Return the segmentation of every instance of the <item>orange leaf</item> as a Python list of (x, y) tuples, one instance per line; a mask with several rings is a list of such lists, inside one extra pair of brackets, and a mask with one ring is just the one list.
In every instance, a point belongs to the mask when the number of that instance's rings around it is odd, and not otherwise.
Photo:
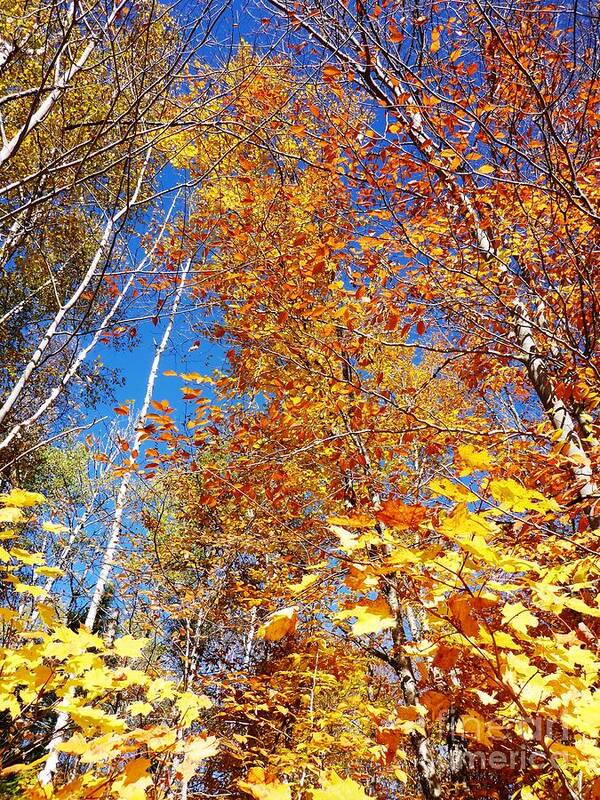
[(381, 509), (377, 511), (375, 515), (379, 521), (392, 528), (403, 530), (409, 529), (418, 526), (425, 516), (425, 510), (422, 506), (407, 505), (395, 500), (386, 500), (381, 505)]
[(444, 670), (450, 670), (456, 663), (460, 654), (460, 649), (442, 644), (438, 648), (437, 652), (432, 662), (432, 666)]
[(324, 77), (330, 79), (337, 78), (342, 75), (342, 72), (336, 67), (332, 65), (328, 65), (324, 67), (323, 72)]

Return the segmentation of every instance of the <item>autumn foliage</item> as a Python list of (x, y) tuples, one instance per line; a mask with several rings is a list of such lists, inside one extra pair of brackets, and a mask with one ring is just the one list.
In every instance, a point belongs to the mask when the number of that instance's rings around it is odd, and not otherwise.
[[(328, 800), (479, 798), (490, 800), (597, 800), (600, 796), (599, 578), (598, 385), (599, 55), (598, 15), (589, 5), (524, 2), (267, 2), (265, 7), (162, 8), (143, 1), (101, 14), (72, 12), (70, 35), (41, 7), (30, 18), (23, 8), (0, 27), (7, 63), (27, 64), (14, 98), (11, 79), (1, 84), (10, 112), (0, 158), (0, 173), (24, 185), (6, 195), (1, 287), (7, 299), (0, 420), (0, 796), (32, 798)], [(72, 77), (102, 130), (90, 140), (71, 123), (72, 84), (52, 88), (30, 45), (50, 22), (58, 79), (75, 50), (83, 57), (92, 20), (101, 33)], [(70, 175), (65, 206), (54, 206), (26, 171), (34, 158), (40, 175)], [(101, 359), (84, 367), (92, 348), (128, 378), (127, 395), (112, 384)], [(105, 75), (128, 75), (110, 101)], [(95, 233), (80, 241), (88, 207)], [(46, 159), (47, 140), (59, 138), (55, 161)], [(253, 33), (239, 39), (237, 13)], [(38, 227), (47, 245), (43, 254), (32, 237)]]

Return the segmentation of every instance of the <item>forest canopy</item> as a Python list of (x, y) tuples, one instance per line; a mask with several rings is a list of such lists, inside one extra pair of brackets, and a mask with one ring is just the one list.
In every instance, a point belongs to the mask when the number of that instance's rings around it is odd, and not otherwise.
[(600, 10), (595, 3), (471, 0), (0, 0), (0, 797), (33, 800), (600, 800), (600, 269)]

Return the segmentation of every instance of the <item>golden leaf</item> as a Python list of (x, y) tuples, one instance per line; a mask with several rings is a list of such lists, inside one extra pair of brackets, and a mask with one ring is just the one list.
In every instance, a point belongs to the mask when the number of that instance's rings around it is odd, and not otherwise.
[(537, 617), (530, 612), (520, 601), (514, 604), (508, 603), (505, 604), (502, 610), (502, 622), (508, 625), (518, 632), (527, 635), (527, 627), (537, 627), (538, 623)]
[(336, 772), (332, 771), (321, 776), (321, 789), (311, 789), (313, 800), (368, 800), (368, 796), (361, 785), (350, 778), (341, 778)]
[(149, 642), (149, 638), (141, 638), (137, 639), (128, 634), (122, 637), (115, 639), (113, 646), (116, 654), (121, 657), (136, 658), (140, 657), (142, 651)]
[(263, 624), (258, 628), (257, 635), (267, 641), (278, 641), (287, 635), (294, 632), (297, 626), (298, 619), (297, 606), (282, 609), (271, 614)]
[(530, 510), (541, 512), (560, 512), (560, 507), (554, 499), (547, 499), (538, 491), (525, 488), (515, 480), (510, 479), (501, 479), (491, 480), (488, 487), (492, 495), (502, 509), (515, 512), (522, 512)]
[(6, 507), (0, 509), (0, 523), (9, 523), (13, 524), (23, 522), (25, 519), (25, 517), (19, 508), (13, 507)]
[(433, 493), (447, 498), (453, 500), (465, 503), (477, 501), (477, 496), (461, 483), (454, 482), (446, 478), (433, 479), (429, 484), (429, 488)]
[(0, 495), (0, 501), (3, 505), (18, 508), (29, 507), (46, 502), (46, 498), (41, 493), (35, 492), (31, 492), (20, 489), (14, 488), (8, 494)]
[(457, 453), (460, 461), (463, 467), (459, 473), (461, 477), (471, 474), (472, 471), (488, 470), (492, 464), (491, 457), (487, 451), (483, 450), (476, 450), (472, 445), (460, 445), (457, 449)]
[(360, 604), (352, 608), (343, 610), (335, 615), (335, 619), (346, 619), (354, 617), (355, 621), (352, 625), (352, 633), (356, 636), (365, 635), (371, 633), (377, 633), (383, 630), (394, 627), (397, 624), (396, 619), (387, 601), (383, 597), (379, 597), (373, 601), (364, 601)]
[(121, 800), (146, 800), (146, 789), (152, 782), (152, 778), (148, 774), (148, 770), (151, 764), (150, 760), (146, 758), (136, 758), (126, 764), (123, 774), (118, 777), (113, 783), (111, 788), (114, 795)]
[(189, 781), (194, 775), (200, 763), (204, 760), (216, 754), (218, 751), (217, 739), (213, 736), (205, 738), (201, 737), (186, 740), (182, 742), (182, 747), (184, 754), (184, 759), (177, 769), (184, 781)]

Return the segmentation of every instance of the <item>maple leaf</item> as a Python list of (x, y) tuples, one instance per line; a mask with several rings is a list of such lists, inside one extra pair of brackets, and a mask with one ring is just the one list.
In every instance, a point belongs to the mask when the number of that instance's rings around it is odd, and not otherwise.
[(209, 698), (204, 695), (197, 695), (189, 691), (180, 695), (175, 704), (181, 715), (181, 722), (187, 726), (196, 720), (200, 715), (200, 711), (208, 709), (212, 707), (212, 703)]
[(420, 700), (430, 712), (430, 716), (432, 720), (437, 720), (441, 717), (441, 712), (445, 711), (450, 705), (450, 700), (449, 696), (440, 692), (433, 690), (429, 690), (420, 694)]
[(44, 557), (42, 553), (32, 553), (21, 548), (13, 547), (10, 552), (13, 557), (22, 563), (30, 566), (35, 565), (42, 565), (44, 562)]
[(0, 523), (8, 523), (12, 524), (24, 522), (26, 518), (23, 513), (19, 508), (15, 507), (6, 507), (0, 509)]
[(245, 792), (252, 795), (257, 800), (291, 800), (291, 788), (289, 784), (281, 782), (275, 779), (268, 780), (264, 769), (259, 767), (255, 767), (249, 770), (246, 781), (242, 780), (238, 781), (238, 786)]
[(62, 524), (49, 521), (44, 521), (42, 525), (42, 529), (49, 532), (56, 533), (60, 533), (68, 531), (68, 528)]
[(35, 597), (43, 597), (48, 593), (41, 587), (32, 585), (24, 584), (19, 582), (13, 585), (14, 591), (21, 593), (28, 593)]
[(330, 525), (341, 526), (348, 528), (371, 528), (377, 526), (377, 520), (366, 515), (357, 514), (352, 516), (342, 517), (332, 517), (328, 518), (328, 522)]
[(329, 526), (332, 533), (334, 533), (339, 539), (341, 548), (346, 552), (350, 554), (360, 547), (359, 536), (343, 527), (338, 525), (333, 524)]
[(267, 641), (278, 641), (288, 634), (292, 633), (296, 630), (298, 619), (298, 608), (295, 606), (282, 609), (272, 613), (262, 625), (258, 628), (257, 635)]
[(452, 615), (460, 630), (468, 637), (476, 636), (479, 629), (479, 623), (473, 612), (471, 602), (471, 598), (467, 595), (459, 594), (451, 596), (448, 600), (448, 605)]
[(426, 511), (422, 506), (414, 505), (406, 505), (396, 500), (386, 500), (381, 504), (381, 508), (377, 511), (375, 515), (378, 520), (390, 527), (399, 530), (407, 530), (418, 526), (425, 519)]
[(484, 717), (475, 710), (470, 708), (467, 713), (461, 714), (460, 720), (457, 726), (457, 732), (469, 737), (488, 748), (493, 747), (493, 741), (491, 737), (491, 727), (487, 722)]
[(350, 778), (342, 778), (334, 771), (323, 773), (320, 778), (321, 788), (311, 790), (313, 800), (367, 800), (369, 797), (362, 786)]
[(206, 738), (200, 737), (185, 740), (182, 744), (182, 748), (184, 755), (183, 760), (179, 766), (178, 770), (183, 781), (188, 781), (193, 777), (197, 770), (200, 763), (210, 757), (216, 754), (219, 750), (216, 737), (210, 736)]
[(537, 617), (530, 612), (520, 601), (516, 603), (506, 603), (502, 610), (502, 622), (511, 626), (512, 628), (520, 633), (527, 635), (527, 627), (537, 627), (538, 623)]
[(6, 777), (31, 770), (34, 770), (46, 761), (48, 755), (43, 755), (43, 756), (31, 762), (12, 765), (4, 768), (0, 768), (0, 778)]
[(447, 478), (433, 479), (429, 484), (429, 489), (435, 494), (463, 503), (475, 502), (478, 499), (476, 495), (461, 483), (452, 481)]
[(115, 639), (113, 644), (113, 648), (115, 652), (119, 657), (136, 658), (140, 657), (144, 647), (146, 647), (150, 640), (147, 638), (141, 638), (137, 639), (129, 634)]
[(488, 485), (489, 490), (502, 509), (515, 512), (522, 512), (530, 510), (542, 512), (559, 511), (560, 507), (554, 499), (549, 499), (536, 490), (528, 489), (524, 487), (515, 480), (510, 478), (491, 480)]
[(296, 584), (292, 584), (288, 587), (290, 591), (294, 594), (299, 594), (303, 593), (306, 589), (313, 585), (319, 578), (318, 574), (314, 574), (306, 573), (302, 578), (300, 582)]
[(365, 635), (371, 633), (376, 633), (389, 628), (395, 627), (397, 623), (396, 619), (387, 601), (383, 597), (379, 597), (375, 600), (371, 601), (363, 601), (361, 604), (337, 613), (334, 618), (344, 620), (352, 617), (356, 619), (352, 624), (352, 633), (356, 636)]
[(141, 715), (145, 716), (152, 712), (153, 708), (152, 704), (145, 701), (138, 700), (131, 703), (128, 710), (130, 714), (135, 715)]
[(26, 491), (21, 489), (13, 488), (8, 494), (0, 495), (0, 501), (3, 505), (20, 508), (25, 507), (29, 507), (40, 504), (45, 503), (46, 499), (42, 493)]
[(111, 789), (114, 795), (121, 800), (146, 800), (146, 790), (152, 783), (152, 778), (148, 773), (151, 763), (149, 759), (145, 758), (136, 758), (127, 763), (122, 774), (113, 781)]
[(432, 662), (432, 666), (444, 670), (450, 670), (456, 664), (461, 652), (459, 648), (454, 647), (442, 644), (440, 644), (436, 650), (436, 654)]
[(56, 567), (40, 566), (35, 569), (36, 575), (40, 575), (46, 577), (50, 577), (54, 578), (64, 575), (64, 571)]
[(458, 445), (457, 452), (462, 468), (459, 474), (461, 477), (469, 475), (472, 471), (488, 470), (492, 464), (492, 459), (488, 452), (484, 450), (477, 450), (471, 445)]

